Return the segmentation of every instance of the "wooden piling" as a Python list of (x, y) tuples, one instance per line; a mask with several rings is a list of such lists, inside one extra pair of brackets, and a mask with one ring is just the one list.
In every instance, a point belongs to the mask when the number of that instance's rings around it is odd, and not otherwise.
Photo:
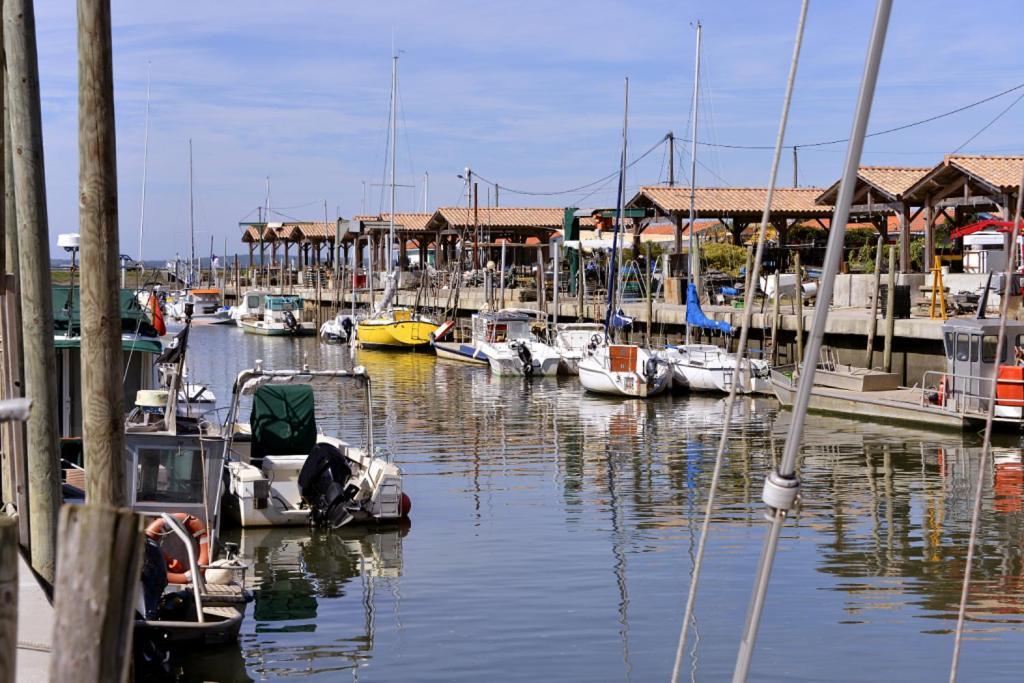
[(95, 504), (63, 506), (60, 514), (60, 541), (57, 578), (54, 589), (54, 623), (52, 655), (50, 661), (50, 681), (126, 681), (128, 676), (135, 614), (144, 546), (142, 519), (130, 510)]
[(582, 242), (578, 250), (578, 261), (577, 272), (578, 282), (577, 286), (578, 304), (578, 317), (581, 322), (584, 318), (585, 314), (585, 275), (584, 260), (582, 248)]
[(115, 130), (110, 7), (109, 0), (78, 0), (79, 104), (79, 183), (81, 259), (81, 288), (83, 439), (86, 468), (86, 498), (88, 502), (122, 506), (127, 503), (123, 453), (124, 443), (120, 292), (118, 283), (119, 253)]
[(43, 578), (52, 582), (54, 575), (57, 506), (60, 500), (60, 475), (57, 442), (57, 407), (55, 358), (53, 351), (53, 319), (48, 228), (34, 9), (32, 0), (7, 0), (3, 11), (4, 38), (10, 99), (11, 139), (14, 155), (13, 171), (19, 247), (20, 285), (25, 376), (25, 394), (33, 399), (27, 430), (28, 484), (32, 566)]
[(895, 298), (896, 272), (896, 255), (894, 247), (890, 247), (889, 256), (889, 265), (886, 321), (885, 338), (883, 358), (883, 368), (885, 372), (891, 372), (892, 364), (892, 351), (895, 320), (894, 316)]
[(796, 301), (796, 363), (799, 368), (803, 360), (804, 350), (804, 321), (803, 317), (804, 307), (804, 302), (802, 284), (802, 271), (801, 260), (799, 251), (794, 251), (794, 266), (796, 285), (795, 291)]
[(652, 333), (653, 327), (653, 299), (651, 269), (651, 243), (649, 241), (645, 243), (645, 274), (646, 296), (646, 347), (651, 348), (653, 337)]
[(772, 340), (771, 358), (770, 362), (772, 366), (778, 365), (779, 357), (779, 342), (778, 338), (780, 311), (781, 287), (781, 281), (779, 271), (775, 271), (774, 276), (775, 289), (772, 306), (771, 328)]
[(873, 350), (877, 329), (878, 298), (880, 293), (881, 271), (883, 253), (884, 237), (880, 234), (877, 241), (875, 264), (875, 268), (873, 288), (871, 303), (871, 312), (869, 318), (864, 366), (866, 368), (871, 369), (873, 364)]
[(0, 516), (0, 683), (13, 683), (16, 679), (17, 630), (18, 610), (18, 524), (12, 519)]

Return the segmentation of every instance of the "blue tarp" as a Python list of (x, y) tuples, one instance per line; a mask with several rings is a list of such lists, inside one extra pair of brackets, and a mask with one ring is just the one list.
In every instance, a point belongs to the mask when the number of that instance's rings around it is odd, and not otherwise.
[(695, 284), (689, 284), (687, 292), (686, 322), (688, 326), (717, 330), (727, 334), (732, 332), (732, 328), (729, 323), (722, 321), (716, 321), (709, 318), (702, 312)]
[(633, 318), (624, 315), (621, 309), (611, 316), (610, 323), (611, 327), (618, 329), (629, 327), (633, 324)]

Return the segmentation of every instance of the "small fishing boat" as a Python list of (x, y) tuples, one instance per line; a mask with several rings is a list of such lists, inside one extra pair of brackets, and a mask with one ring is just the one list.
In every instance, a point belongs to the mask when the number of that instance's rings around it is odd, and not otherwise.
[(264, 312), (263, 305), (265, 295), (270, 294), (270, 292), (265, 290), (250, 290), (245, 292), (237, 304), (229, 308), (229, 317), (237, 326), (241, 327), (244, 322), (261, 320)]
[(351, 314), (339, 314), (335, 317), (325, 322), (320, 328), (319, 335), (322, 341), (329, 343), (348, 344), (355, 339), (356, 320)]
[(478, 317), (474, 316), (471, 323), (470, 335), (468, 339), (463, 336), (458, 338), (459, 333), (455, 328), (455, 321), (449, 320), (438, 327), (432, 335), (432, 345), (438, 358), (480, 365), (489, 366), (489, 358), (479, 346), (478, 342), (486, 337), (486, 322), (477, 322)]
[(560, 360), (559, 355), (535, 334), (534, 326), (544, 326), (543, 313), (529, 309), (505, 309), (495, 312), (486, 312), (473, 315), (474, 344), (487, 359), (493, 374), (497, 376), (552, 376), (557, 374)]
[(220, 290), (211, 288), (205, 289), (187, 289), (175, 294), (172, 300), (168, 301), (165, 307), (167, 315), (175, 321), (184, 321), (186, 317), (185, 307), (188, 303), (192, 305), (191, 317), (193, 322), (211, 322), (223, 319), (222, 306), (222, 299)]
[(268, 294), (263, 296), (263, 315), (258, 319), (241, 321), (240, 325), (246, 333), (268, 336), (312, 336), (318, 332), (315, 323), (304, 320), (304, 306), (303, 299), (296, 295), (277, 294), (277, 295)]
[[(234, 384), (232, 403), (225, 422), (225, 432), (230, 433), (227, 487), (224, 496), (226, 513), (242, 527), (320, 524), (334, 528), (353, 523), (374, 523), (395, 522), (407, 517), (412, 503), (403, 491), (401, 470), (392, 462), (374, 454), (370, 378), (362, 366), (351, 370), (263, 370), (259, 361), (254, 368), (240, 372)], [(313, 386), (335, 387), (343, 381), (365, 391), (366, 441), (360, 448), (341, 439), (320, 433), (316, 421)], [(237, 422), (241, 398), (253, 397), (249, 423)]]
[(583, 387), (589, 392), (637, 398), (648, 398), (662, 393), (671, 386), (672, 372), (669, 363), (660, 358), (649, 350), (635, 345), (619, 344), (602, 344), (595, 347), (592, 354), (580, 360), (578, 366), (580, 381)]
[[(811, 390), (809, 410), (874, 421), (905, 423), (955, 429), (969, 429), (984, 425), (988, 412), (992, 383), (996, 382), (995, 428), (1018, 430), (1024, 427), (1024, 368), (1020, 364), (1020, 350), (1024, 344), (1024, 322), (1006, 320), (1006, 342), (1001, 350), (996, 350), (999, 320), (951, 319), (942, 325), (947, 367), (945, 372), (925, 371), (920, 385), (912, 387), (892, 387), (891, 374), (855, 369), (825, 361), (815, 375), (815, 384)], [(771, 386), (784, 407), (792, 407), (799, 380), (799, 373), (794, 366), (784, 366), (771, 371)]]
[(392, 307), (386, 309), (358, 322), (356, 330), (356, 336), (360, 346), (381, 348), (406, 349), (427, 346), (431, 341), (431, 335), (437, 327), (437, 323), (428, 317), (417, 313), (407, 308)]
[(555, 327), (555, 333), (552, 346), (559, 355), (560, 359), (559, 371), (565, 374), (579, 375), (579, 362), (584, 358), (592, 354), (594, 348), (602, 344), (604, 339), (604, 326), (598, 323), (557, 323)]

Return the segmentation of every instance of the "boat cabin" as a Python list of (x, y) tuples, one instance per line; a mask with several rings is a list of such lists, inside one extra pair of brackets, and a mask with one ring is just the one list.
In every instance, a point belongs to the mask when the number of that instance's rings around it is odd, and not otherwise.
[(494, 344), (504, 343), (517, 339), (534, 337), (531, 326), (536, 318), (522, 312), (499, 311), (475, 314), (472, 319), (473, 339), (475, 343), (484, 342)]
[(991, 391), (991, 382), (1001, 371), (1001, 366), (1017, 366), (1024, 361), (1024, 322), (1006, 320), (1006, 337), (1002, 349), (997, 349), (1000, 319), (950, 319), (943, 326), (944, 347), (947, 359), (946, 388), (948, 393), (962, 394), (986, 400)]

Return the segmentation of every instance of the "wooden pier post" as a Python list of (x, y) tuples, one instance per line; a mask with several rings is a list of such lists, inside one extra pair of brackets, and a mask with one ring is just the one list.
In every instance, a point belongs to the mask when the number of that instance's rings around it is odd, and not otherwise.
[(561, 248), (555, 250), (553, 258), (553, 293), (552, 297), (553, 303), (553, 324), (557, 325), (558, 321), (559, 311), (560, 259)]
[(889, 256), (889, 265), (886, 321), (885, 338), (883, 358), (883, 368), (885, 372), (891, 372), (892, 362), (892, 351), (895, 320), (894, 316), (895, 298), (896, 272), (896, 255), (894, 247), (890, 247)]
[(43, 578), (52, 582), (54, 575), (57, 507), (60, 501), (60, 474), (57, 441), (57, 407), (55, 358), (53, 351), (53, 319), (48, 228), (34, 9), (32, 0), (7, 0), (3, 11), (4, 34), (10, 102), (11, 138), (14, 154), (13, 169), (19, 249), (20, 289), (22, 307), (22, 337), (25, 373), (25, 395), (34, 399), (27, 426), (28, 488), (32, 566)]
[(501, 245), (500, 260), (501, 258), (500, 281), (500, 306), (503, 310), (505, 306), (506, 270), (506, 246), (507, 240), (503, 240)]
[(0, 683), (13, 683), (16, 679), (17, 630), (18, 608), (18, 524), (12, 519), (0, 516)]
[(585, 314), (585, 274), (584, 261), (582, 247), (582, 241), (580, 241), (578, 260), (577, 274), (578, 278), (577, 290), (578, 298), (578, 320), (583, 321)]
[(81, 288), (83, 439), (86, 468), (86, 500), (91, 503), (122, 506), (127, 502), (123, 453), (124, 441), (120, 294), (118, 283), (119, 253), (116, 159), (110, 0), (78, 0), (79, 104), (79, 187), (81, 246)]
[(772, 366), (778, 365), (779, 355), (779, 342), (778, 338), (779, 328), (781, 289), (781, 280), (779, 271), (775, 270), (774, 277), (775, 288), (772, 306), (771, 331), (772, 337), (772, 345), (770, 362)]
[(877, 249), (875, 261), (875, 268), (871, 310), (867, 335), (866, 350), (864, 366), (868, 369), (872, 369), (873, 359), (873, 348), (876, 336), (878, 305), (878, 299), (880, 291), (882, 256), (883, 257), (884, 236), (879, 235), (877, 243)]
[(50, 661), (50, 681), (126, 681), (130, 667), (134, 619), (143, 554), (144, 540), (141, 517), (129, 510), (94, 504), (64, 506), (60, 514), (60, 541), (57, 578), (54, 589), (54, 624), (52, 654)]

